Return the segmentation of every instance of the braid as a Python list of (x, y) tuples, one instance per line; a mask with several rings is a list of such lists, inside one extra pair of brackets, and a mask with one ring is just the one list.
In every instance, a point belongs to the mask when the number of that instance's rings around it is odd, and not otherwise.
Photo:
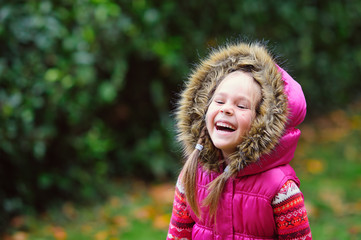
[(197, 174), (198, 161), (200, 154), (201, 151), (203, 147), (204, 141), (206, 134), (206, 127), (204, 126), (201, 132), (195, 148), (188, 158), (182, 170), (182, 182), (184, 186), (186, 198), (188, 203), (197, 217), (200, 217), (199, 207), (197, 201), (197, 193), (196, 188)]
[[(204, 125), (201, 132), (195, 148), (193, 152), (188, 157), (184, 166), (182, 170), (182, 178), (181, 178), (185, 191), (186, 198), (188, 203), (197, 217), (200, 218), (199, 206), (197, 202), (197, 174), (198, 162), (200, 155), (200, 153), (206, 140), (207, 130)], [(233, 163), (228, 165), (222, 174), (212, 181), (208, 186), (209, 193), (207, 197), (202, 201), (202, 206), (209, 206), (209, 212), (211, 216), (215, 216), (217, 209), (219, 200), (222, 192), (224, 188), (226, 182), (229, 178), (237, 173), (240, 167), (238, 163)]]

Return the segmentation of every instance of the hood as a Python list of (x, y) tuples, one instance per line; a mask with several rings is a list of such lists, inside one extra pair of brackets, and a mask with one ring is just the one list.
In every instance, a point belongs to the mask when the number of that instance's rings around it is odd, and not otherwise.
[[(178, 139), (182, 144), (185, 157), (187, 157), (193, 152), (199, 138), (201, 130), (205, 127), (205, 117), (213, 92), (220, 81), (230, 72), (243, 67), (252, 66), (252, 76), (261, 87), (262, 99), (257, 110), (257, 114), (248, 134), (237, 148), (236, 152), (229, 157), (228, 164), (230, 175), (238, 174), (243, 175), (254, 174), (282, 164), (286, 164), (293, 158), (300, 132), (296, 127), (304, 120), (306, 112), (306, 103), (301, 87), (290, 75), (277, 65), (274, 59), (265, 46), (259, 43), (237, 43), (214, 49), (206, 59), (200, 62), (190, 75), (178, 103), (176, 115)], [(199, 160), (205, 169), (212, 171), (219, 171), (224, 164), (219, 157), (219, 150), (215, 148), (207, 132), (206, 134)]]

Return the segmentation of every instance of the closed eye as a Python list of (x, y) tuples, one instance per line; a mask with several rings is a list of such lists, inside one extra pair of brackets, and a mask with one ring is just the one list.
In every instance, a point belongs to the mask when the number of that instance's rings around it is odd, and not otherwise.
[(238, 105), (238, 108), (243, 109), (249, 109), (247, 105)]

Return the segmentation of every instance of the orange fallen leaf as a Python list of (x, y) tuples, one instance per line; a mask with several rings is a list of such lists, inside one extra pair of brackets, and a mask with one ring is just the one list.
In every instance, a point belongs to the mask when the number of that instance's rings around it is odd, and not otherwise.
[(323, 172), (325, 167), (323, 161), (319, 159), (308, 159), (306, 162), (306, 167), (308, 172), (315, 174), (318, 174)]
[(340, 189), (332, 188), (325, 188), (319, 191), (319, 198), (327, 205), (331, 208), (336, 215), (341, 216), (348, 213), (348, 208), (346, 203), (345, 205), (344, 194), (344, 190)]
[(27, 233), (23, 232), (19, 231), (21, 232), (17, 232), (12, 236), (12, 240), (26, 240), (28, 237)]
[(359, 130), (357, 129), (361, 129), (361, 117), (360, 115), (356, 115), (352, 117), (351, 120), (351, 125), (352, 129)]
[(348, 230), (351, 235), (357, 235), (361, 233), (361, 225), (354, 225), (352, 226), (348, 229)]
[(354, 212), (358, 213), (356, 212), (360, 213), (361, 211), (361, 200), (358, 201), (353, 203), (348, 204), (350, 214), (351, 213), (356, 213)]
[(152, 198), (156, 203), (163, 204), (171, 204), (173, 203), (174, 195), (174, 185), (172, 184), (163, 184), (161, 185), (153, 186), (149, 189), (149, 193)]
[(305, 202), (304, 202), (307, 213), (308, 216), (311, 217), (318, 217), (319, 215), (319, 209), (314, 205), (310, 202), (305, 200)]
[(124, 216), (119, 216), (121, 215), (117, 216), (116, 216), (112, 218), (112, 222), (117, 226), (120, 227), (124, 227), (128, 226), (128, 221), (126, 217)]
[(54, 226), (56, 227), (52, 227), (52, 229), (53, 235), (56, 240), (65, 240), (67, 238), (67, 234), (63, 228), (59, 226)]
[(121, 229), (117, 226), (110, 226), (108, 229), (109, 238), (111, 238), (108, 240), (116, 238), (119, 234)]
[(108, 232), (106, 231), (99, 231), (101, 232), (97, 232), (95, 235), (95, 240), (105, 240), (108, 236)]
[(142, 207), (135, 210), (133, 214), (134, 217), (139, 220), (146, 220), (150, 219), (155, 213), (155, 211), (152, 207), (148, 206), (144, 206), (146, 207)]
[(165, 215), (160, 215), (155, 217), (153, 224), (154, 228), (159, 229), (166, 230), (168, 228), (170, 220), (170, 214), (163, 214)]
[(121, 203), (121, 199), (118, 197), (114, 196), (112, 197), (111, 197), (109, 201), (111, 206), (114, 207), (120, 207)]

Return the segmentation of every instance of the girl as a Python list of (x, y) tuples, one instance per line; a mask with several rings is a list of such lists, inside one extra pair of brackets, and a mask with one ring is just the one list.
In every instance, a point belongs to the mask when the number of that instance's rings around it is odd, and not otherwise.
[(186, 161), (177, 182), (172, 216), (167, 239), (287, 239), (312, 239), (302, 193), (298, 187), (300, 183), (289, 163), (293, 157), (300, 134), (300, 130), (294, 128), (303, 121), (306, 113), (306, 103), (301, 87), (281, 68), (277, 65), (271, 55), (261, 43), (236, 43), (213, 51), (206, 60), (201, 62), (191, 75), (181, 96), (176, 115), (178, 131), (178, 138), (183, 145)]

